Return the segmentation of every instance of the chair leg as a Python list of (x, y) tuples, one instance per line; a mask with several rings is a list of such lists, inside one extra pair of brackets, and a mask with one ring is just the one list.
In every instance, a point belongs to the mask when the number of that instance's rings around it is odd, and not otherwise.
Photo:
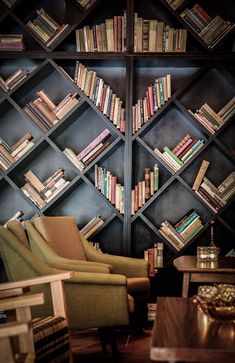
[(110, 344), (112, 352), (113, 357), (116, 357), (118, 353), (117, 345), (116, 336), (114, 328), (110, 327), (101, 327), (103, 328), (98, 328), (98, 331), (101, 344), (103, 353), (104, 352), (107, 352), (106, 345), (106, 344)]
[(106, 352), (107, 351), (106, 346), (106, 339), (105, 328), (98, 328), (98, 332), (101, 345), (103, 353), (104, 352)]

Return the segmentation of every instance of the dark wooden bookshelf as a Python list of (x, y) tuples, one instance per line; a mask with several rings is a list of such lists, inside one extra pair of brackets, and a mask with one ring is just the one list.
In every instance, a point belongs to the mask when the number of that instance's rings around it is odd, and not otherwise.
[[(33, 1), (26, 7), (26, 0), (18, 0), (11, 9), (0, 2), (0, 33), (5, 34), (24, 34), (25, 51), (19, 52), (0, 52), (0, 74), (7, 77), (23, 66), (30, 72), (17, 86), (7, 92), (0, 88), (0, 136), (11, 145), (26, 132), (31, 132), (34, 137), (35, 145), (8, 169), (0, 172), (0, 202), (1, 216), (0, 221), (3, 225), (18, 209), (24, 211), (24, 219), (32, 218), (36, 215), (74, 215), (80, 229), (95, 215), (100, 215), (105, 222), (92, 238), (99, 243), (104, 252), (142, 258), (145, 250), (152, 247), (155, 242), (164, 242), (164, 267), (156, 277), (157, 294), (171, 294), (175, 287), (171, 289), (169, 282), (174, 273), (172, 266), (173, 259), (182, 254), (195, 254), (197, 245), (209, 244), (209, 224), (212, 219), (216, 220), (215, 241), (224, 255), (234, 247), (235, 230), (234, 225), (235, 205), (233, 196), (216, 214), (194, 191), (192, 185), (203, 158), (209, 161), (208, 178), (217, 185), (230, 173), (235, 170), (234, 142), (235, 138), (234, 116), (230, 119), (212, 135), (187, 109), (194, 111), (206, 101), (216, 112), (235, 95), (235, 70), (234, 65), (235, 55), (232, 51), (234, 32), (230, 32), (214, 49), (208, 49), (198, 36), (180, 17), (180, 12), (196, 3), (188, 0), (175, 11), (164, 1), (124, 0), (110, 4), (109, 0), (97, 1), (88, 9), (82, 8), (75, 0), (45, 1)], [(188, 29), (187, 51), (183, 53), (134, 53), (134, 12), (146, 19), (158, 19), (177, 28)], [(124, 102), (126, 113), (126, 130), (123, 134), (73, 82), (76, 61), (83, 63), (88, 69), (96, 72)], [(123, 53), (117, 52), (76, 52), (75, 30), (85, 26), (99, 24), (107, 18), (123, 14), (125, 9), (127, 14), (127, 51)], [(45, 134), (22, 110), (26, 103), (36, 98), (36, 92), (43, 89), (58, 104), (68, 93), (78, 92), (78, 104)], [(136, 133), (132, 134), (132, 106), (145, 95), (146, 88), (158, 78), (171, 73), (172, 96)], [(58, 167), (64, 167), (69, 184), (40, 210), (28, 199), (20, 188), (24, 183), (24, 173), (30, 169), (42, 180), (46, 180)], [(201, 217), (203, 228), (178, 253), (159, 231), (160, 224), (166, 219), (174, 225), (190, 208), (195, 208)], [(204, 139), (204, 144), (176, 173), (154, 152), (154, 148), (167, 146), (172, 149), (187, 133), (197, 138)], [(124, 215), (120, 213), (94, 185), (94, 164), (111, 169), (125, 187)], [(61, 24), (68, 23), (69, 27), (50, 47), (46, 47), (25, 24), (36, 17), (36, 10), (43, 8)], [(138, 181), (143, 179), (143, 168), (152, 168), (156, 162), (159, 167), (159, 188), (135, 214), (131, 216), (131, 190)], [(106, 127), (112, 135), (111, 144), (81, 171), (62, 152), (67, 147), (73, 149), (77, 155)], [(208, 0), (199, 2), (214, 17), (217, 13), (235, 23), (235, 12), (232, 0), (226, 0), (222, 3), (217, 0), (212, 3)]]

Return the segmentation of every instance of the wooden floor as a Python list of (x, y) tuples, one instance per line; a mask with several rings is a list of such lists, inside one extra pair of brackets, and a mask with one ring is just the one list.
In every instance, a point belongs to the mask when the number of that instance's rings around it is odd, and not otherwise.
[(119, 353), (117, 359), (113, 359), (111, 351), (109, 346), (106, 353), (102, 352), (101, 347), (98, 336), (97, 330), (75, 331), (71, 332), (71, 341), (74, 360), (74, 363), (109, 363), (113, 362), (130, 363), (150, 363), (149, 354), (151, 342), (152, 329), (150, 328), (142, 332), (117, 332), (117, 341)]

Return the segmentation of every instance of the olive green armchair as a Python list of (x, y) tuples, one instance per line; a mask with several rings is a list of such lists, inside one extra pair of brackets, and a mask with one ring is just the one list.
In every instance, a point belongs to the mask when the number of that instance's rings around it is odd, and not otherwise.
[(134, 299), (135, 310), (134, 319), (136, 323), (139, 319), (139, 325), (146, 322), (147, 312), (147, 301), (149, 297), (150, 288), (149, 271), (149, 264), (146, 260), (128, 257), (106, 254), (108, 253), (101, 253), (94, 248), (91, 243), (86, 240), (80, 233), (73, 216), (44, 216), (35, 218), (33, 221), (26, 221), (25, 225), (32, 252), (47, 262), (51, 267), (62, 268), (66, 270), (94, 272), (99, 272), (123, 275), (127, 280), (127, 291)]
[[(74, 329), (101, 328), (127, 325), (129, 321), (129, 309), (127, 289), (127, 281), (124, 275), (96, 272), (82, 272), (75, 269), (74, 277), (65, 281), (65, 290), (67, 302), (69, 328)], [(64, 270), (64, 266), (60, 269), (51, 266), (45, 261), (34, 254), (9, 231), (0, 225), (0, 251), (9, 281), (16, 281), (60, 272)], [(47, 303), (41, 308), (36, 306), (33, 310), (33, 316), (51, 315), (52, 309), (51, 303)], [(32, 292), (43, 292), (47, 302), (50, 300), (50, 293), (45, 285), (38, 287), (32, 287)]]

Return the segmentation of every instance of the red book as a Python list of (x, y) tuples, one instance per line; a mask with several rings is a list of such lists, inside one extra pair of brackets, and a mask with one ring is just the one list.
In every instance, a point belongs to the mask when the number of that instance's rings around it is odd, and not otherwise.
[(154, 113), (154, 106), (153, 97), (153, 93), (152, 86), (149, 86), (148, 89), (149, 100), (150, 112), (151, 117)]
[(116, 190), (117, 176), (111, 176), (111, 203), (115, 205), (116, 194)]
[(199, 140), (193, 139), (195, 140), (192, 140), (190, 144), (185, 148), (181, 154), (177, 156), (180, 160), (186, 153), (186, 152), (190, 150), (194, 144), (197, 144), (195, 143)]

